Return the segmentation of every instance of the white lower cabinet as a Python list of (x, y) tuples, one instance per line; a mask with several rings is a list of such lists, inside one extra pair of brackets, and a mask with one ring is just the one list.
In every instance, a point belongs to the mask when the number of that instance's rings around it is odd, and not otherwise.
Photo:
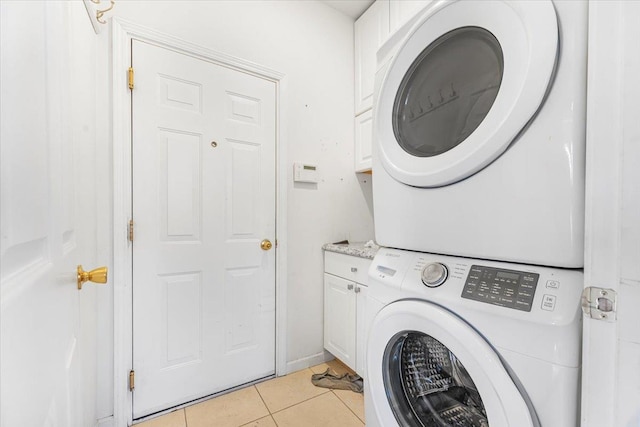
[(367, 329), (364, 320), (367, 298), (367, 290), (366, 281), (367, 273), (371, 260), (362, 258), (330, 252), (325, 252), (324, 297), (324, 348), (362, 377), (365, 371), (366, 355), (366, 343)]
[(355, 370), (356, 364), (356, 295), (353, 290), (355, 283), (342, 278), (325, 273), (324, 278), (324, 348), (348, 366)]
[(356, 367), (352, 368), (362, 377), (364, 378), (366, 370), (366, 339), (368, 335), (368, 329), (367, 324), (365, 321), (366, 306), (367, 302), (368, 287), (361, 284), (356, 284), (355, 292), (356, 294)]

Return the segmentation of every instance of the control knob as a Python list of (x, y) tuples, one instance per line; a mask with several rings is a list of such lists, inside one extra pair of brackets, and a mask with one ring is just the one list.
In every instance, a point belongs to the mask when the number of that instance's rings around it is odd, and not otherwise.
[(426, 286), (431, 287), (437, 287), (444, 283), (448, 276), (448, 272), (447, 268), (444, 264), (436, 262), (427, 264), (422, 271), (422, 281)]

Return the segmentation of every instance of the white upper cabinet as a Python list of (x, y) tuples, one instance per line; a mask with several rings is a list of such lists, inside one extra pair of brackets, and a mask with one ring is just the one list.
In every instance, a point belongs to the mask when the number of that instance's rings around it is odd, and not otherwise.
[(365, 172), (371, 170), (372, 166), (372, 138), (373, 134), (372, 117), (372, 109), (370, 109), (355, 117), (355, 151), (354, 155), (355, 159), (355, 172)]
[(385, 0), (378, 0), (370, 6), (367, 10), (355, 23), (354, 31), (355, 33), (355, 114), (357, 115), (371, 108), (372, 108), (374, 81), (376, 69), (376, 53), (378, 49), (386, 39), (389, 33), (389, 2)]
[(394, 33), (396, 31), (411, 18), (416, 15), (428, 4), (433, 0), (389, 0), (389, 11), (390, 33)]
[(355, 41), (355, 160), (355, 172), (366, 172), (371, 170), (372, 134), (372, 114), (375, 76), (377, 69), (377, 52), (384, 42), (405, 23), (420, 12), (431, 0), (379, 0), (374, 2), (356, 22), (354, 27)]

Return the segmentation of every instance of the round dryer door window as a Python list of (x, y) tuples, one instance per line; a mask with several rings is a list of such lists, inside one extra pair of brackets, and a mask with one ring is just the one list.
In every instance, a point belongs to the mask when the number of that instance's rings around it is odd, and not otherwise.
[(408, 332), (398, 336), (387, 347), (383, 364), (383, 368), (388, 386), (388, 397), (390, 405), (399, 424), (405, 426), (439, 427), (444, 426), (467, 426), (488, 427), (487, 413), (477, 388), (470, 375), (460, 361), (448, 348), (435, 338), (420, 332)]
[(532, 119), (542, 104), (552, 79), (558, 51), (558, 24), (553, 4), (548, 0), (532, 2), (475, 2), (467, 1), (435, 2), (425, 10), (386, 64), (382, 64), (376, 78), (380, 81), (374, 133), (379, 159), (386, 172), (402, 183), (419, 187), (437, 187), (452, 184), (468, 177), (488, 166), (503, 153)]
[(396, 139), (401, 147), (410, 154), (419, 157), (429, 157), (441, 154), (455, 147), (471, 135), (484, 119), (490, 110), (497, 96), (504, 70), (503, 54), (498, 40), (487, 30), (477, 27), (466, 27), (451, 31), (439, 38), (423, 51), (411, 66), (401, 83), (394, 105), (393, 116), (393, 128)]

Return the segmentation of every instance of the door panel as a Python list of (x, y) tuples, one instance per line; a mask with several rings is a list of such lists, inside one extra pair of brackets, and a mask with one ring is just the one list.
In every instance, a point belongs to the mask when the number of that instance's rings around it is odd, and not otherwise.
[(1, 126), (0, 233), (1, 344), (0, 364), (1, 389), (0, 426), (90, 426), (96, 423), (96, 315), (97, 289), (88, 283), (79, 291), (76, 284), (76, 265), (83, 264), (87, 269), (95, 267), (96, 193), (94, 166), (95, 132), (95, 37), (82, 3), (60, 2), (1, 2), (0, 7)]
[(133, 245), (133, 340), (136, 387), (134, 393), (134, 419), (275, 373), (275, 250), (263, 251), (260, 246), (261, 239), (275, 239), (275, 84), (260, 78), (135, 40), (132, 47), (136, 81), (133, 93), (133, 216), (136, 230)]

